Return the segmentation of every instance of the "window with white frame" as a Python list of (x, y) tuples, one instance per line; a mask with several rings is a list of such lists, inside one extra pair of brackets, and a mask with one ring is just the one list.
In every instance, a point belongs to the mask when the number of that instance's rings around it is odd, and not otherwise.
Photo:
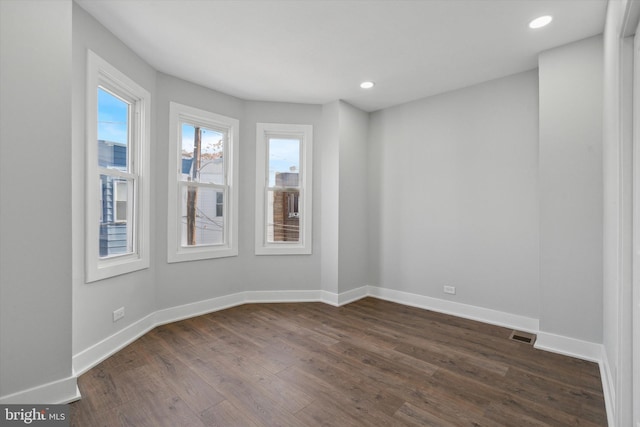
[(86, 281), (91, 282), (149, 267), (149, 177), (150, 93), (93, 52), (89, 50), (87, 54), (87, 99), (86, 216)]
[(256, 157), (256, 237), (255, 254), (262, 255), (311, 254), (312, 221), (312, 125), (304, 125), (257, 123)]
[(238, 120), (171, 101), (170, 107), (169, 199), (168, 214), (168, 262), (176, 262), (232, 256), (237, 255), (237, 217), (238, 145), (237, 141), (239, 124)]

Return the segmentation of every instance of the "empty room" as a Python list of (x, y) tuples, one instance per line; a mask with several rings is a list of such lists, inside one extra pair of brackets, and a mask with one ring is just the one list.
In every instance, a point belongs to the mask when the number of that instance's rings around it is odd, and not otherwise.
[(0, 425), (143, 426), (573, 426), (640, 427), (640, 69), (639, 0), (0, 0)]

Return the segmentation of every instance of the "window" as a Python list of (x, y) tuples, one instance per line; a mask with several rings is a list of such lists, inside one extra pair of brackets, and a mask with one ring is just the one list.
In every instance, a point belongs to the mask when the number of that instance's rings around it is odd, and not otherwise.
[(296, 254), (311, 254), (312, 174), (312, 125), (294, 125), (257, 123), (256, 171), (256, 254), (261, 255)]
[(237, 182), (238, 147), (237, 138), (239, 125), (237, 120), (195, 108), (170, 102), (170, 154), (169, 195), (168, 262), (175, 262), (232, 256), (237, 255)]
[(86, 281), (90, 282), (149, 267), (149, 178), (150, 93), (91, 51), (88, 51), (87, 84), (87, 153), (86, 170), (87, 174), (86, 205)]

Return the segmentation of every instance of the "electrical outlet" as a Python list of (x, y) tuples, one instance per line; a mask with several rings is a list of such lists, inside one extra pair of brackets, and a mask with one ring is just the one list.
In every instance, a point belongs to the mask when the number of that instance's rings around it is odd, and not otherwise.
[(115, 322), (121, 319), (125, 316), (125, 311), (124, 307), (122, 307), (114, 311), (113, 312), (113, 322)]
[(455, 295), (456, 294), (456, 290), (454, 286), (447, 286), (445, 285), (443, 289), (444, 293), (451, 294)]

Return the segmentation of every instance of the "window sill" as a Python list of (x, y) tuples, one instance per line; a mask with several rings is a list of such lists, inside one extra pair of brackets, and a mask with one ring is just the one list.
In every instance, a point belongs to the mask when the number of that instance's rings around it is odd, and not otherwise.
[(167, 262), (172, 263), (184, 262), (219, 258), (232, 257), (238, 256), (238, 252), (237, 248), (222, 247), (218, 248), (206, 247), (196, 247), (194, 248), (181, 248), (177, 251), (169, 251)]

